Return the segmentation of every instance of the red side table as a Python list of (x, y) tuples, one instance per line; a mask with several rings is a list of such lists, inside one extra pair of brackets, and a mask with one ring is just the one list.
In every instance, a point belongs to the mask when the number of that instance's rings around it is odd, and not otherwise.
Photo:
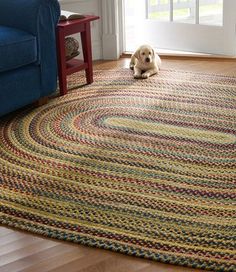
[[(70, 20), (64, 21), (59, 22), (57, 26), (57, 38), (58, 72), (60, 92), (60, 95), (65, 95), (67, 92), (67, 75), (69, 75), (82, 70), (85, 70), (86, 74), (86, 78), (87, 84), (93, 83), (93, 75), (92, 58), (91, 35), (90, 22), (99, 19), (99, 16), (92, 16), (88, 15), (81, 19)], [(65, 37), (76, 33), (81, 33), (81, 38), (84, 60), (72, 59), (66, 62), (65, 45)]]

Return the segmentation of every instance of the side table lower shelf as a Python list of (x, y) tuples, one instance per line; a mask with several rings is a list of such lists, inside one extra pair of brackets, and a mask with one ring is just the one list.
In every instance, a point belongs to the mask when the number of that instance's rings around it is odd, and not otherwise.
[(69, 75), (79, 71), (84, 70), (88, 68), (88, 64), (81, 60), (75, 59), (70, 59), (72, 60), (66, 61), (66, 74)]

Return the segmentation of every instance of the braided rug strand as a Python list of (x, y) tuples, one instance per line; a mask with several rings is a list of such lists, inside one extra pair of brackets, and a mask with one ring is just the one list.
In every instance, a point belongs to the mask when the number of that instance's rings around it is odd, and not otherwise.
[(127, 69), (94, 70), (94, 84), (76, 88), (83, 80), (78, 73), (70, 77), (69, 84), (72, 89), (67, 95), (50, 100), (48, 104), (36, 109), (29, 108), (0, 119), (0, 223), (9, 226), (55, 238), (111, 250), (168, 263), (217, 271), (236, 271), (236, 107), (236, 78), (218, 75), (168, 70), (163, 70), (158, 74), (146, 80), (134, 80), (131, 71)]

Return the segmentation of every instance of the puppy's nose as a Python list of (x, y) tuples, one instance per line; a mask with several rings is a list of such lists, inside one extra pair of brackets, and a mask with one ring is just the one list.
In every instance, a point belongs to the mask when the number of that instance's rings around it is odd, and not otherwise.
[(148, 56), (146, 59), (146, 62), (150, 62), (150, 58)]

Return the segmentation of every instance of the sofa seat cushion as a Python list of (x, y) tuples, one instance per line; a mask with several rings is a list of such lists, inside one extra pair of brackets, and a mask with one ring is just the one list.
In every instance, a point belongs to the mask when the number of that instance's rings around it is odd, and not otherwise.
[(27, 65), (36, 61), (37, 59), (37, 48), (36, 37), (24, 31), (14, 28), (3, 26), (0, 25), (0, 72), (11, 70), (23, 66)]

